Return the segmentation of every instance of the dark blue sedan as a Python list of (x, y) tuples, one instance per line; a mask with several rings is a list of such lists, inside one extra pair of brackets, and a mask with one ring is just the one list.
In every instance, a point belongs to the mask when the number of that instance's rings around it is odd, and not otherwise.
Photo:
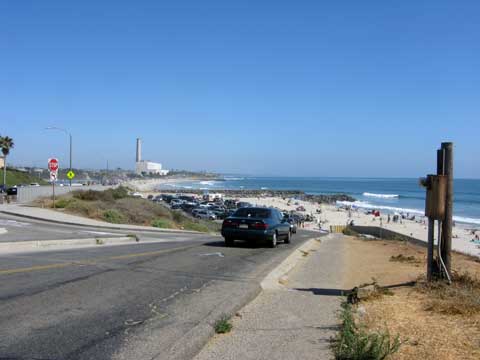
[(290, 225), (281, 212), (273, 208), (249, 207), (245, 207), (239, 209), (232, 215), (227, 218), (223, 221), (221, 233), (225, 240), (225, 246), (233, 246), (235, 240), (245, 240), (255, 242), (266, 242), (271, 248), (276, 247), (278, 239), (282, 239), (286, 243), (290, 243), (292, 234)]

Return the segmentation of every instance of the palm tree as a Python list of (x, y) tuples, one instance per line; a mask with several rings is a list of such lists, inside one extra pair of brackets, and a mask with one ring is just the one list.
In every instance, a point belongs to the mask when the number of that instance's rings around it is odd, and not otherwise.
[(14, 144), (13, 139), (7, 136), (3, 137), (0, 136), (0, 147), (2, 152), (4, 156), (4, 169), (3, 173), (4, 177), (3, 182), (4, 187), (6, 187), (6, 172), (7, 156), (12, 148), (14, 148)]

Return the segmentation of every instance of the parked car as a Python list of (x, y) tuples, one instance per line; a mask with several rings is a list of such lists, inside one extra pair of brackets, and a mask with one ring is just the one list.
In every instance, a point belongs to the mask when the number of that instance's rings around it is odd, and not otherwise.
[(288, 216), (287, 221), (290, 225), (290, 230), (292, 234), (296, 234), (297, 232), (297, 226), (296, 222), (293, 218), (289, 217)]
[(130, 195), (133, 197), (138, 198), (143, 198), (143, 195), (141, 193), (137, 192), (134, 192)]
[(188, 202), (195, 202), (196, 200), (194, 196), (181, 195), (181, 196), (177, 197), (181, 200)]
[(225, 240), (225, 246), (233, 246), (235, 240), (244, 240), (258, 242), (266, 242), (271, 247), (276, 247), (278, 239), (283, 239), (285, 243), (290, 243), (292, 234), (290, 225), (284, 217), (282, 213), (276, 209), (272, 208), (248, 207), (244, 207), (237, 210), (233, 215), (228, 217), (223, 221), (221, 233)]
[(197, 205), (196, 203), (190, 202), (184, 202), (181, 206), (182, 210), (186, 211), (187, 212), (192, 212), (192, 211)]
[(170, 203), (173, 199), (177, 199), (177, 197), (173, 195), (169, 194), (162, 194), (161, 196), (163, 201), (167, 202), (165, 203)]
[(212, 212), (211, 211), (202, 209), (202, 210), (197, 211), (194, 216), (198, 218), (205, 219), (214, 220), (217, 218), (215, 214)]
[(178, 199), (174, 198), (176, 199), (172, 199), (170, 202), (170, 204), (171, 206), (176, 205), (181, 205), (185, 202), (182, 200)]
[(251, 207), (252, 205), (250, 203), (246, 202), (238, 202), (237, 204), (237, 208)]

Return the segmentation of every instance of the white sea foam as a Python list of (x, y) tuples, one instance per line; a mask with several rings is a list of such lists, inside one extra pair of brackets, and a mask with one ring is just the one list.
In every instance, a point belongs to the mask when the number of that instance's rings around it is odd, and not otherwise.
[(368, 197), (383, 198), (388, 199), (397, 198), (400, 196), (396, 194), (381, 194), (365, 192), (364, 191), (363, 196)]
[(215, 183), (215, 181), (201, 181), (200, 184), (209, 186), (213, 186)]
[(424, 211), (417, 209), (402, 208), (389, 206), (377, 205), (372, 204), (367, 202), (359, 201), (352, 202), (346, 201), (337, 201), (337, 204), (340, 205), (356, 207), (360, 208), (380, 210), (386, 210), (401, 213), (407, 213), (419, 215), (424, 215)]
[(269, 188), (267, 187), (261, 187), (261, 190), (266, 190)]
[(240, 177), (224, 177), (224, 180), (229, 181), (240, 181), (245, 179), (241, 177)]
[[(351, 202), (349, 201), (337, 201), (337, 205), (344, 206), (350, 206), (359, 208), (380, 210), (384, 210), (392, 212), (403, 213), (408, 213), (412, 215), (419, 215), (424, 216), (424, 210), (407, 208), (393, 207), (391, 206), (375, 205), (368, 202), (360, 201)], [(476, 218), (472, 218), (459, 216), (453, 216), (453, 220), (457, 222), (471, 224), (475, 224), (480, 225), (480, 219)]]

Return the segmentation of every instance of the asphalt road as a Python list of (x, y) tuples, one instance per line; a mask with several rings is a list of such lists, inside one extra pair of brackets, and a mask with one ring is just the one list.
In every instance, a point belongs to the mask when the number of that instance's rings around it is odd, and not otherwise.
[[(50, 240), (59, 240), (78, 239), (100, 237), (121, 237), (129, 234), (134, 233), (144, 240), (159, 240), (164, 239), (169, 241), (174, 239), (182, 241), (187, 239), (183, 233), (166, 233), (142, 231), (130, 231), (81, 226), (65, 225), (38, 220), (36, 220), (0, 213), (0, 229), (6, 230), (6, 232), (0, 232), (0, 242), (15, 242), (35, 240), (35, 241)], [(187, 238), (194, 239), (199, 237), (194, 235)]]
[[(233, 248), (225, 248), (221, 237), (190, 234), (144, 234), (152, 238), (159, 236), (164, 241), (157, 243), (128, 245), (0, 256), (0, 359), (161, 359), (163, 354), (174, 342), (219, 306), (256, 283), (295, 248), (310, 238), (317, 237), (318, 233), (300, 231), (294, 238), (292, 244), (281, 244), (275, 249), (257, 247), (253, 248), (241, 243)], [(44, 236), (50, 235), (55, 231), (50, 224)], [(32, 231), (45, 225), (32, 223)], [(69, 226), (58, 226), (61, 231), (69, 230)], [(15, 229), (8, 233), (14, 237)], [(72, 232), (79, 230), (70, 226)], [(26, 233), (17, 233), (25, 238)]]

